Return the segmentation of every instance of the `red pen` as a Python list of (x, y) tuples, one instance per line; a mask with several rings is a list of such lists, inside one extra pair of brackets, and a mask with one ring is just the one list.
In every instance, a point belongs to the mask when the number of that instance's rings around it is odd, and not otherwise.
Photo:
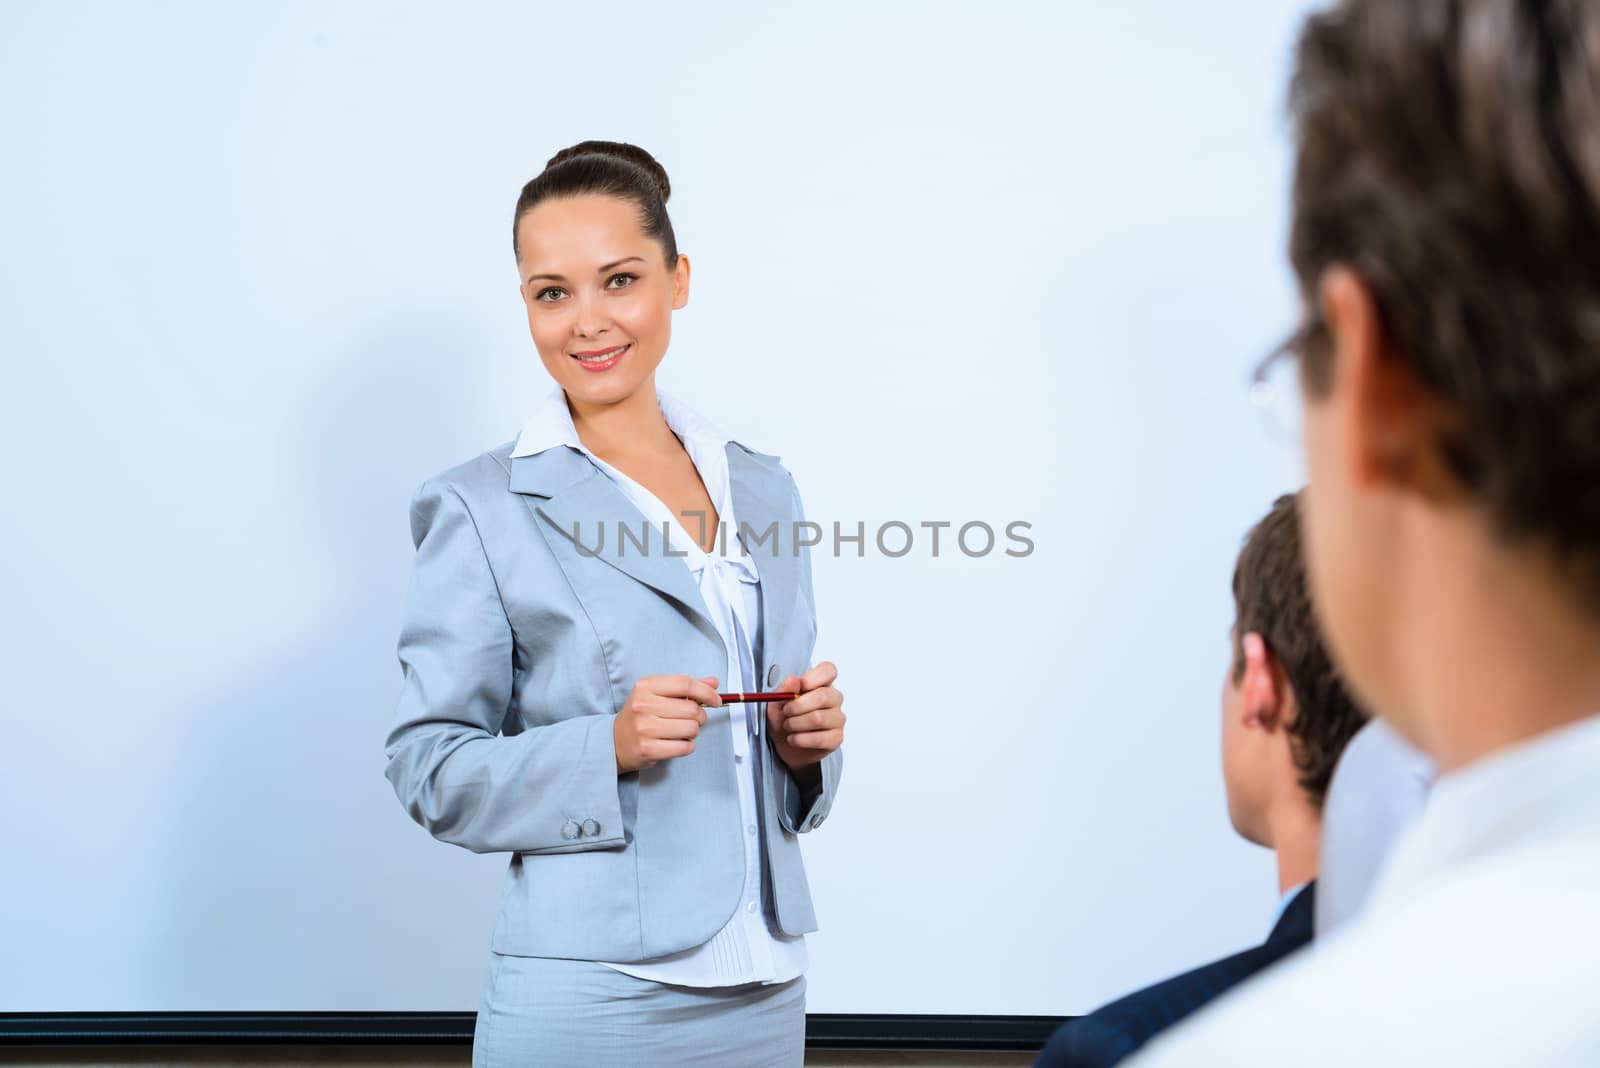
[(787, 702), (795, 699), (801, 694), (792, 692), (781, 692), (761, 693), (731, 693), (717, 694), (724, 703), (757, 702)]

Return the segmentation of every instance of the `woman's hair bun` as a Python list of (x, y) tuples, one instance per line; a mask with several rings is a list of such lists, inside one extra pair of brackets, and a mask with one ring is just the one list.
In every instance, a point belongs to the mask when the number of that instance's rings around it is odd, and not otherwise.
[(523, 186), (512, 219), (512, 249), (520, 264), (519, 226), (524, 215), (546, 199), (596, 195), (620, 198), (637, 206), (641, 231), (660, 243), (667, 266), (674, 267), (680, 258), (666, 204), (671, 189), (665, 169), (647, 151), (633, 144), (589, 139), (561, 150), (550, 158), (543, 171)]
[(596, 155), (619, 159), (637, 166), (653, 180), (663, 204), (670, 197), (670, 183), (664, 167), (646, 150), (630, 143), (599, 140), (587, 140), (563, 149), (550, 158), (546, 164), (547, 171), (558, 164), (579, 156)]

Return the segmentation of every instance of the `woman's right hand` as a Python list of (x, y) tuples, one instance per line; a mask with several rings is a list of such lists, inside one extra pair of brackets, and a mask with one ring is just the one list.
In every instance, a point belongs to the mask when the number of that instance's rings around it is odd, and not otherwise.
[(717, 694), (715, 677), (696, 679), (679, 675), (657, 675), (639, 679), (615, 720), (614, 733), (616, 760), (619, 773), (636, 771), (662, 760), (686, 755), (693, 752), (699, 729), (706, 721), (705, 706), (720, 707), (722, 703)]

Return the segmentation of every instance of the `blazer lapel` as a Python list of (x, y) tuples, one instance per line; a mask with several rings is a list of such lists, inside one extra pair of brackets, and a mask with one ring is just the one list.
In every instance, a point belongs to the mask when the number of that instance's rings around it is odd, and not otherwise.
[[(779, 638), (775, 628), (787, 624), (796, 599), (800, 572), (796, 546), (795, 515), (786, 475), (731, 441), (726, 448), (733, 506), (741, 527), (750, 529), (745, 547), (761, 581), (762, 660), (771, 663)], [(767, 680), (767, 663), (758, 664), (757, 687), (770, 688), (782, 679)], [(801, 674), (806, 665), (779, 665), (783, 674)]]
[[(595, 561), (602, 561), (679, 604), (697, 628), (720, 645), (721, 638), (688, 568), (679, 556), (667, 556), (661, 530), (648, 524), (606, 475), (577, 450), (560, 445), (535, 454), (511, 459), (510, 489), (530, 498), (530, 505), (545, 522), (540, 526), (581, 600), (587, 581), (585, 574)], [(725, 447), (734, 510), (741, 528), (747, 528), (746, 552), (761, 581), (762, 659), (770, 662), (778, 639), (775, 629), (788, 624), (799, 589), (800, 563), (796, 546), (795, 515), (788, 477), (775, 464), (777, 458), (751, 453), (732, 441)], [(800, 674), (805, 665), (781, 665), (784, 674)], [(766, 686), (767, 663), (761, 663), (757, 686)], [(623, 523), (631, 529), (625, 546), (618, 541)], [(730, 546), (741, 532), (729, 529)], [(636, 541), (643, 540), (646, 548), (641, 553)]]
[[(544, 520), (545, 537), (582, 600), (586, 583), (586, 570), (600, 560), (677, 603), (699, 629), (720, 646), (722, 640), (682, 555), (668, 555), (662, 530), (649, 524), (607, 476), (578, 451), (562, 445), (538, 453), (511, 459), (510, 490), (538, 499), (529, 504)], [(621, 527), (629, 528), (625, 538)]]

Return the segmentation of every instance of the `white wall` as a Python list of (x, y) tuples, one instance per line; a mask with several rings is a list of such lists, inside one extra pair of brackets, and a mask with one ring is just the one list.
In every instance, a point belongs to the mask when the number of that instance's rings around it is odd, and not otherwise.
[(524, 328), (508, 238), (517, 188), (558, 148), (586, 137), (632, 140), (655, 152), (672, 174), (674, 223), (695, 275), (660, 381), (793, 469), (817, 522), (1030, 521), (1031, 557), (908, 554), (816, 557), (821, 656), (838, 662), (851, 726), (836, 817), (806, 845), (823, 931), (812, 938), (812, 1012), (1067, 1013), (1262, 936), (1276, 895), (1268, 856), (1231, 836), (1222, 805), (1216, 743), (1234, 553), (1247, 526), (1299, 475), (1292, 449), (1266, 435), (1245, 395), (1249, 359), (1292, 324), (1296, 308), (1283, 256), (1287, 163), (1282, 97), (1299, 0), (1213, 6), (1167, 2), (778, 5), (11, 3), (0, 6), (0, 448), (6, 471), (0, 540), (0, 657), (4, 657), (0, 1010), (455, 1010), (475, 1007), (504, 861), (437, 844), (405, 817), (383, 777), (382, 743), (401, 679), (393, 651), (410, 557), (406, 503), (423, 477), (511, 437), (544, 378)]

